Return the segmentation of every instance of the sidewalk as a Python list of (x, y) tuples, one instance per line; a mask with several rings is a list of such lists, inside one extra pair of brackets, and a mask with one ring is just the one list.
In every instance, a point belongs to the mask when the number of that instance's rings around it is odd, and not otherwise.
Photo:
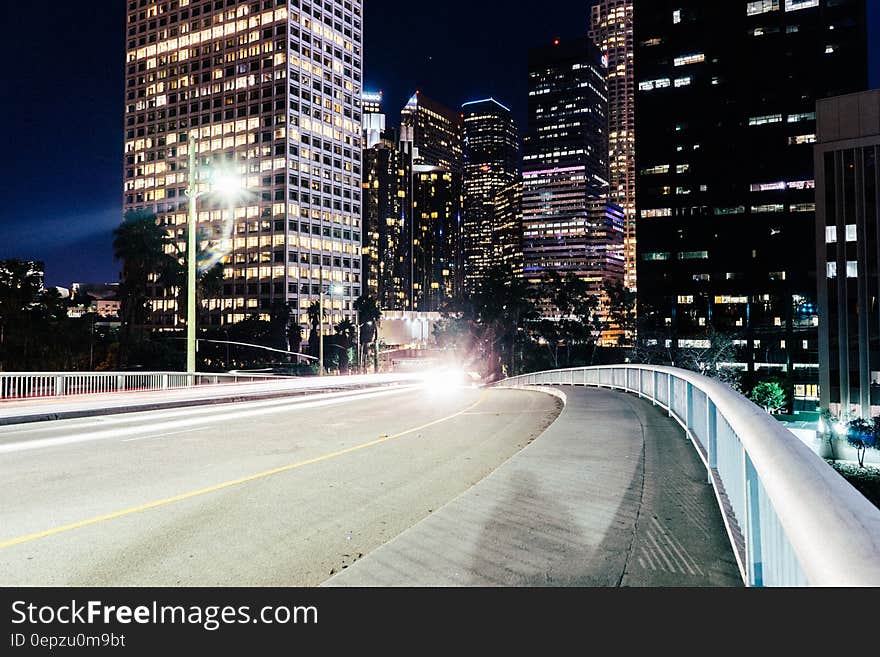
[(327, 581), (326, 586), (738, 586), (742, 583), (705, 470), (679, 426), (657, 408), (633, 396), (607, 390), (561, 387), (567, 398), (566, 409), (545, 433), (482, 481), (424, 520)]

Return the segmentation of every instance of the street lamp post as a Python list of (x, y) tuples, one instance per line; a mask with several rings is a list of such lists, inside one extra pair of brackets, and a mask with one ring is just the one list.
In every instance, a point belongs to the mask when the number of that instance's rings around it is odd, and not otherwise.
[(328, 318), (328, 323), (331, 333), (334, 329), (333, 322), (334, 298), (334, 294), (342, 295), (343, 291), (342, 285), (335, 283), (331, 283), (329, 288), (330, 294), (330, 312)]
[(196, 135), (192, 131), (189, 136), (188, 152), (189, 156), (188, 171), (188, 187), (186, 191), (188, 198), (188, 220), (187, 229), (188, 233), (187, 248), (187, 318), (186, 335), (187, 351), (186, 370), (188, 374), (194, 375), (196, 370), (196, 255), (197, 242), (196, 235), (198, 219), (197, 214), (197, 199), (199, 195), (197, 188), (196, 161)]
[(319, 357), (319, 376), (324, 376), (325, 372), (324, 367), (324, 292), (323, 263), (322, 262), (319, 272)]
[(357, 366), (357, 373), (361, 375), (362, 367), (361, 340), (361, 326), (359, 316), (359, 310), (355, 309), (356, 344)]
[[(198, 191), (197, 160), (197, 140), (195, 132), (191, 132), (188, 141), (188, 185), (186, 191), (188, 199), (187, 246), (186, 256), (187, 264), (187, 294), (186, 339), (187, 347), (186, 370), (187, 374), (194, 375), (196, 371), (196, 359), (197, 345), (196, 332), (197, 316), (196, 312), (197, 258), (198, 200), (205, 192)], [(242, 189), (236, 177), (230, 175), (220, 175), (213, 182), (212, 189), (230, 197)]]

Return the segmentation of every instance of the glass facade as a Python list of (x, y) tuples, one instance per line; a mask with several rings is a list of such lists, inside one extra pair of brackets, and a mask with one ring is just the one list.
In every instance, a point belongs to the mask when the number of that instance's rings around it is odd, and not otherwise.
[[(572, 273), (587, 282), (591, 293), (602, 296), (605, 283), (623, 282), (623, 256), (624, 220), (621, 208), (607, 201), (608, 183), (607, 99), (604, 68), (599, 50), (589, 39), (585, 38), (532, 50), (529, 56), (529, 127), (524, 142), (523, 175), (523, 239), (524, 277), (537, 285), (548, 272)], [(553, 308), (543, 308), (543, 314), (553, 316)]]
[(401, 112), (401, 125), (411, 129), (413, 141), (416, 150), (414, 154), (416, 164), (440, 167), (452, 171), (460, 172), (462, 165), (462, 128), (460, 115), (449, 108), (431, 99), (418, 90), (409, 100)]
[(413, 301), (410, 309), (422, 312), (439, 312), (450, 301), (460, 296), (461, 284), (461, 250), (460, 246), (461, 224), (461, 172), (428, 165), (414, 165), (411, 278)]
[(880, 413), (880, 238), (880, 90), (821, 100), (818, 105), (818, 130), (816, 152), (817, 196), (817, 269), (819, 310), (821, 320), (819, 333), (820, 397), (822, 406), (844, 417), (871, 417)]
[(730, 365), (746, 372), (747, 384), (772, 376), (783, 376), (794, 393), (797, 407), (815, 407), (818, 373), (815, 243), (815, 193), (813, 145), (816, 140), (816, 99), (863, 89), (867, 85), (864, 0), (824, 0), (808, 3), (720, 2), (649, 0), (639, 3), (635, 25), (638, 249), (640, 339), (664, 342), (674, 358), (678, 349), (715, 335), (733, 340), (739, 353)]
[(378, 303), (383, 310), (407, 310), (410, 303), (409, 287), (410, 271), (408, 264), (412, 238), (410, 234), (412, 210), (412, 163), (411, 142), (398, 141), (395, 130), (382, 132), (382, 139), (363, 152), (363, 261), (364, 288)]
[(634, 0), (602, 0), (592, 7), (590, 36), (606, 58), (608, 95), (609, 199), (623, 209), (625, 216), (625, 285), (632, 290), (637, 290), (636, 226), (635, 125), (635, 87), (633, 30), (634, 10)]
[[(494, 263), (509, 257), (513, 266), (519, 258), (515, 253), (521, 249), (521, 234), (511, 231), (511, 223), (522, 210), (514, 205), (522, 196), (516, 192), (516, 182), (519, 178), (520, 159), (519, 136), (510, 110), (494, 99), (487, 99), (463, 104), (463, 131), (464, 179), (462, 237), (465, 290), (471, 293), (475, 292), (486, 269)], [(506, 188), (510, 193), (497, 199)]]
[[(154, 211), (183, 255), (186, 247), (188, 140), (195, 135), (198, 168), (200, 263), (205, 267), (219, 262), (223, 269), (222, 295), (207, 300), (208, 324), (236, 322), (254, 314), (267, 319), (274, 304), (288, 301), (295, 309), (295, 320), (306, 326), (306, 308), (317, 299), (322, 285), (340, 284), (344, 293), (333, 295), (331, 322), (354, 316), (351, 304), (361, 293), (361, 151), (362, 1), (313, 2), (306, 0), (133, 0), (127, 4), (126, 51), (124, 209)], [(176, 291), (154, 287), (153, 323), (171, 328), (182, 321)], [(230, 201), (210, 193), (210, 179), (219, 172), (239, 178), (245, 191)]]

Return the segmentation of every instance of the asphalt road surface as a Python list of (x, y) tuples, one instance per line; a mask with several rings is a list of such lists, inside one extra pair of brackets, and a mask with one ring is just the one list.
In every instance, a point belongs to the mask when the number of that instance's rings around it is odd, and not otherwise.
[(0, 427), (0, 585), (155, 586), (307, 586), (319, 584), (424, 518), (478, 482), (539, 435), (559, 413), (560, 402), (544, 394), (526, 391), (461, 389), (440, 393), (410, 389), (252, 402)]

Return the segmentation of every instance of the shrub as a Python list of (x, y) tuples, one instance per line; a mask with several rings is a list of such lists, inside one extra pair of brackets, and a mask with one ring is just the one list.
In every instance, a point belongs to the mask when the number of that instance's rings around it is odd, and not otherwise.
[(775, 413), (783, 409), (787, 406), (787, 396), (784, 390), (780, 384), (774, 381), (764, 381), (756, 385), (752, 390), (750, 397), (752, 401), (763, 408), (769, 413)]
[(878, 447), (878, 429), (880, 429), (880, 417), (875, 417), (870, 422), (862, 418), (855, 418), (848, 423), (847, 442), (857, 450), (857, 458), (860, 467), (864, 468), (864, 461), (867, 449)]

